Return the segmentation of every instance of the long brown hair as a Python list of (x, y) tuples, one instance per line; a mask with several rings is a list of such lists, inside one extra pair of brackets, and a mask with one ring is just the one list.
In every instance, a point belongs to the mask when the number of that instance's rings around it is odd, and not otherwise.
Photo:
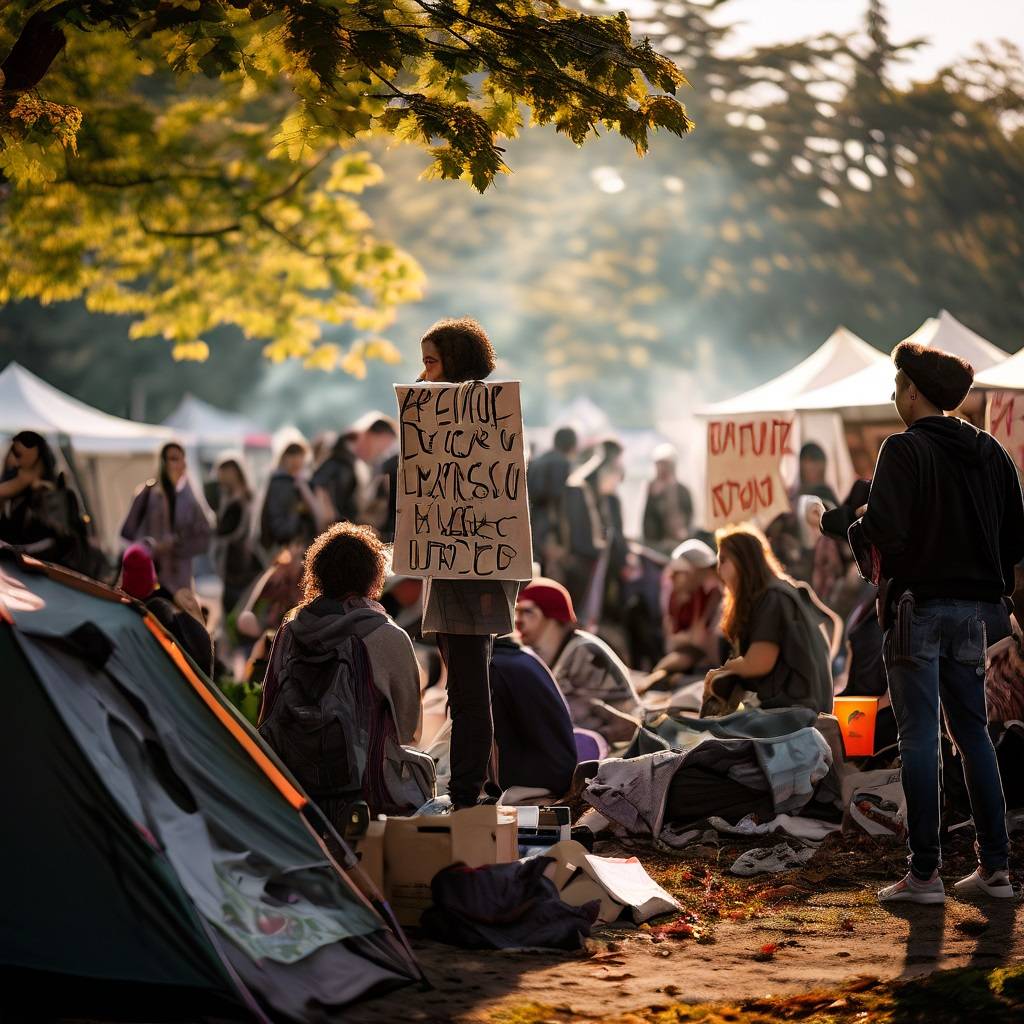
[(789, 580), (771, 549), (765, 535), (751, 524), (724, 527), (716, 532), (716, 542), (720, 556), (724, 553), (733, 563), (737, 571), (738, 581), (735, 594), (728, 586), (724, 588), (721, 630), (739, 652), (740, 637), (745, 633), (754, 604), (768, 586), (777, 579)]

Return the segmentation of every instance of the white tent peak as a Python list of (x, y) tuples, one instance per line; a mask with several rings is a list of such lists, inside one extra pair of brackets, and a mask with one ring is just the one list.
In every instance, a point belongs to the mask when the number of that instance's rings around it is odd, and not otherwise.
[(748, 391), (700, 410), (700, 415), (729, 415), (792, 410), (801, 395), (844, 379), (868, 366), (887, 363), (889, 357), (840, 324), (815, 351), (786, 372)]
[(250, 436), (259, 436), (269, 445), (269, 432), (244, 414), (219, 408), (189, 393), (185, 393), (174, 411), (163, 420), (164, 426), (194, 435), (199, 444), (227, 445), (232, 444), (241, 447)]
[(106, 452), (133, 452), (154, 453), (163, 443), (175, 439), (175, 433), (168, 428), (139, 423), (102, 412), (62, 392), (15, 362), (11, 362), (0, 373), (0, 433), (13, 434), (21, 430), (31, 430), (44, 435), (65, 435), (69, 437), (75, 450), (85, 455)]
[(946, 310), (942, 308), (937, 317), (929, 317), (910, 335), (904, 340), (931, 347), (957, 355), (971, 363), (976, 372), (983, 371), (1007, 359), (1007, 353), (964, 325)]
[(974, 383), (976, 387), (1010, 390), (1024, 390), (1024, 347), (1004, 361), (989, 368), (983, 372), (976, 375)]
[[(846, 410), (848, 418), (864, 420), (894, 418), (891, 400), (896, 370), (888, 357), (880, 363), (863, 369), (848, 378), (803, 394), (793, 407), (802, 410)], [(962, 324), (946, 311), (941, 309), (937, 317), (929, 318), (905, 340), (941, 349), (967, 359), (976, 370), (1000, 367), (1007, 360), (1007, 354)]]

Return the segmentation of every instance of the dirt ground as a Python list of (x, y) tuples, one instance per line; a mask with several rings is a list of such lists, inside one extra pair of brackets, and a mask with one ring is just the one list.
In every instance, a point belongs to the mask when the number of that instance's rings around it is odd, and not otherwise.
[[(853, 989), (869, 989), (876, 983), (912, 979), (956, 968), (990, 969), (1024, 963), (1024, 905), (1020, 900), (971, 904), (948, 897), (945, 906), (878, 906), (874, 891), (901, 875), (903, 849), (862, 836), (833, 836), (802, 870), (769, 878), (735, 879), (724, 870), (742, 846), (726, 846), (708, 859), (679, 858), (635, 850), (651, 874), (685, 905), (684, 913), (639, 927), (620, 925), (596, 929), (585, 950), (577, 953), (465, 951), (413, 937), (414, 948), (434, 990), (405, 990), (352, 1009), (348, 1019), (362, 1023), (478, 1021), (508, 1024), (574, 1020), (627, 1022), (711, 1019), (692, 1010), (698, 1004), (760, 1005), (761, 997), (783, 997), (813, 991), (835, 993), (812, 1005), (833, 1010), (823, 1020), (911, 1019), (888, 1011), (862, 1010), (848, 1018), (839, 1010), (852, 1007), (842, 989), (859, 978)], [(946, 854), (945, 877), (952, 881), (971, 868), (971, 850), (964, 842)], [(745, 1016), (738, 1010), (714, 1017), (725, 1021), (790, 1019), (809, 1015), (784, 1011), (781, 1017)], [(999, 1005), (982, 1002), (985, 1024), (1000, 1017)], [(683, 935), (658, 934), (674, 922)], [(603, 843), (597, 853), (622, 852)], [(1004, 1019), (1023, 1019), (1014, 1009)]]

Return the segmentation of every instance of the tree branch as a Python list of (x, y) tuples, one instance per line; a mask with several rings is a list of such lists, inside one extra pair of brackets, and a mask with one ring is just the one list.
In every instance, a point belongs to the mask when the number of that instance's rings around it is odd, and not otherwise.
[(52, 8), (35, 12), (28, 18), (0, 66), (3, 75), (4, 91), (17, 94), (35, 88), (45, 76), (53, 62), (63, 49), (66, 43), (65, 35), (59, 24), (64, 15), (77, 5), (72, 0)]
[(196, 239), (218, 237), (242, 230), (242, 225), (237, 221), (221, 227), (201, 230), (183, 230), (179, 231), (153, 228), (148, 225), (140, 212), (139, 215), (139, 223), (144, 233), (150, 236), (183, 239)]

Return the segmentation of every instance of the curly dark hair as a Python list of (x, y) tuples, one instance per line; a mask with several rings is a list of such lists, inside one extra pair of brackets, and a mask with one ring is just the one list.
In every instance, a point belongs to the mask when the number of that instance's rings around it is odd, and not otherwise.
[(485, 379), (495, 369), (496, 359), (492, 344), (484, 328), (473, 318), (441, 319), (427, 330), (420, 342), (429, 341), (437, 347), (441, 359), (445, 382), (456, 383)]
[(306, 551), (302, 583), (304, 603), (309, 603), (321, 596), (336, 599), (352, 596), (379, 598), (385, 582), (387, 558), (387, 549), (370, 527), (346, 523), (339, 523), (330, 527), (318, 536)]

